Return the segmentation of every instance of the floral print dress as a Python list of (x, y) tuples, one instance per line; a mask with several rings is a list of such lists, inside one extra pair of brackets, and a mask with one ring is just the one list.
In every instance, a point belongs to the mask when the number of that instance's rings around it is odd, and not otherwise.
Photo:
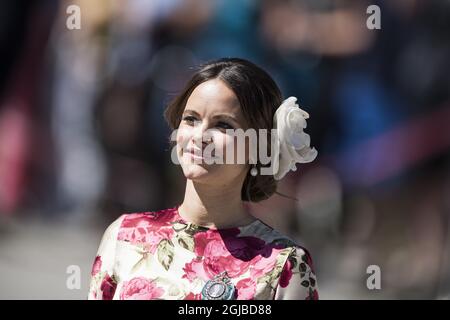
[(88, 299), (127, 299), (198, 300), (202, 299), (202, 289), (208, 281), (225, 270), (235, 289), (233, 300), (257, 300), (318, 299), (317, 284), (310, 255), (304, 248), (258, 219), (247, 225), (234, 228), (217, 229), (200, 226), (186, 221), (178, 214), (178, 206), (170, 209), (153, 212), (123, 214), (107, 228), (102, 239), (92, 268)]

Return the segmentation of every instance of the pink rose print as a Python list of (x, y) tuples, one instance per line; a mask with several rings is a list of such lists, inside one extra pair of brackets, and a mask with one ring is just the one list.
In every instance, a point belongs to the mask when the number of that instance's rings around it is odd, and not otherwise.
[(174, 219), (174, 215), (172, 211), (163, 211), (160, 213), (155, 213), (133, 214), (125, 217), (120, 228), (118, 236), (118, 240), (128, 241), (134, 244), (141, 243), (145, 243), (147, 250), (151, 253), (155, 253), (157, 247), (161, 240), (172, 238), (175, 232), (169, 223)]
[(186, 273), (181, 277), (190, 280), (191, 282), (198, 278), (206, 280), (210, 279), (210, 277), (206, 271), (203, 265), (203, 262), (201, 258), (195, 258), (190, 262), (185, 264), (185, 266), (182, 270)]
[(188, 295), (187, 294), (183, 300), (202, 300), (201, 293), (197, 294), (195, 294), (191, 292)]
[(107, 274), (104, 278), (101, 284), (100, 289), (102, 292), (102, 299), (105, 300), (112, 300), (116, 290), (117, 285), (115, 281)]
[(256, 263), (254, 263), (253, 267), (250, 272), (251, 277), (254, 278), (259, 278), (265, 275), (270, 272), (274, 269), (276, 263), (276, 259), (281, 249), (277, 249), (274, 247), (267, 246), (272, 249), (271, 250), (272, 254), (268, 257), (262, 257), (260, 256)]
[(292, 269), (293, 265), (290, 259), (289, 258), (286, 262), (286, 263), (283, 268), (279, 281), (279, 285), (284, 288), (285, 287), (287, 287), (292, 276)]
[(270, 247), (265, 245), (267, 244), (261, 239), (254, 237), (249, 236), (239, 237), (235, 237), (231, 236), (223, 239), (225, 247), (227, 248), (234, 257), (245, 261), (249, 261), (260, 255), (266, 256), (270, 256)]
[(95, 276), (101, 269), (102, 261), (101, 262), (101, 257), (97, 255), (93, 264), (91, 272), (91, 276)]
[(195, 252), (199, 258), (194, 259), (185, 265), (183, 278), (186, 278), (192, 281), (196, 278), (207, 280), (212, 278), (223, 271), (227, 271), (228, 275), (233, 278), (241, 275), (246, 272), (251, 265), (255, 265), (251, 272), (252, 277), (259, 277), (271, 271), (275, 265), (277, 253), (282, 250), (267, 244), (261, 239), (247, 236), (243, 237), (239, 237), (240, 228), (231, 228), (224, 231), (210, 230), (203, 232), (199, 232), (194, 235), (195, 247)]
[(204, 252), (206, 257), (203, 260), (203, 266), (210, 279), (219, 273), (227, 271), (229, 277), (236, 277), (240, 275), (245, 272), (250, 264), (250, 261), (244, 261), (237, 258), (232, 255), (227, 249), (224, 244), (222, 240), (214, 240), (209, 242)]
[(137, 277), (123, 283), (123, 287), (120, 294), (120, 299), (125, 300), (129, 299), (132, 300), (149, 300), (156, 299), (160, 297), (164, 294), (164, 290), (156, 285), (152, 280), (142, 277)]
[(184, 270), (186, 274), (182, 276), (192, 281), (198, 277), (207, 280), (212, 278), (219, 273), (226, 270), (230, 277), (235, 277), (245, 273), (250, 264), (259, 258), (258, 253), (264, 249), (265, 241), (252, 237), (236, 237), (240, 230), (237, 228), (229, 229), (225, 232), (219, 232), (215, 230), (211, 230), (196, 233), (194, 237), (195, 245), (195, 253), (200, 257), (204, 256), (204, 259), (195, 259), (185, 265)]
[(237, 293), (237, 300), (252, 300), (254, 297), (256, 290), (256, 284), (254, 280), (250, 278), (246, 278), (248, 279), (243, 279), (239, 281), (236, 285)]
[(122, 227), (128, 228), (133, 227), (144, 226), (149, 224), (154, 225), (165, 225), (169, 224), (169, 222), (173, 221), (176, 217), (175, 211), (172, 208), (167, 210), (163, 210), (155, 212), (147, 212), (130, 214), (126, 215), (124, 220), (122, 223)]
[[(203, 232), (199, 232), (194, 235), (195, 249), (195, 253), (199, 256), (205, 256), (204, 251), (210, 242), (211, 241), (218, 240), (222, 240), (222, 238), (221, 234), (217, 231), (212, 230), (208, 230)], [(235, 236), (239, 233), (239, 229), (235, 228), (234, 228), (222, 236), (225, 238)]]
[(146, 237), (145, 246), (146, 250), (150, 253), (154, 254), (160, 242), (164, 239), (171, 239), (174, 234), (174, 230), (170, 228), (161, 228), (160, 230), (154, 231), (153, 230), (148, 233)]

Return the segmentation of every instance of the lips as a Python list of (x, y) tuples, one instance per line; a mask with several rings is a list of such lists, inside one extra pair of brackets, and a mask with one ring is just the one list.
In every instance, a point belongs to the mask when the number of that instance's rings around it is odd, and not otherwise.
[(195, 157), (199, 158), (203, 158), (203, 154), (202, 150), (198, 149), (190, 148), (186, 150), (185, 151), (185, 152)]
[(193, 158), (204, 160), (207, 159), (214, 159), (215, 155), (214, 153), (210, 156), (212, 157), (206, 157), (203, 155), (203, 151), (199, 149), (195, 148), (189, 148), (184, 151)]
[(202, 150), (194, 148), (190, 148), (185, 151), (192, 154), (200, 155), (202, 154)]

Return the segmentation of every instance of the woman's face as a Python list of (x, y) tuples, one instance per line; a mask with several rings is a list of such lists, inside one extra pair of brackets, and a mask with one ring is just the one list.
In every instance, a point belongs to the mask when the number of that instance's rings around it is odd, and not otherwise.
[[(232, 90), (228, 88), (224, 82), (218, 79), (213, 79), (198, 85), (191, 94), (186, 104), (176, 136), (177, 142), (177, 154), (185, 177), (198, 182), (225, 186), (234, 183), (243, 182), (248, 170), (247, 158), (245, 154), (245, 164), (237, 164), (237, 152), (243, 152), (237, 149), (237, 138), (225, 130), (230, 129), (247, 129), (247, 123), (244, 118), (238, 99)], [(234, 151), (234, 160), (229, 164), (226, 158), (227, 150), (231, 150), (232, 147)], [(222, 164), (212, 160), (209, 155), (217, 159), (222, 159)]]

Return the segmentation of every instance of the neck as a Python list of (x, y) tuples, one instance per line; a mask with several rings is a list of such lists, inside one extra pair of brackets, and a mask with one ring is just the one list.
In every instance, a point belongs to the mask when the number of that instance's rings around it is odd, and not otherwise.
[(227, 186), (214, 186), (197, 183), (189, 179), (187, 179), (184, 201), (178, 209), (180, 215), (187, 221), (201, 226), (219, 228), (239, 227), (253, 222), (255, 219), (249, 212), (241, 198), (240, 190), (235, 184)]

